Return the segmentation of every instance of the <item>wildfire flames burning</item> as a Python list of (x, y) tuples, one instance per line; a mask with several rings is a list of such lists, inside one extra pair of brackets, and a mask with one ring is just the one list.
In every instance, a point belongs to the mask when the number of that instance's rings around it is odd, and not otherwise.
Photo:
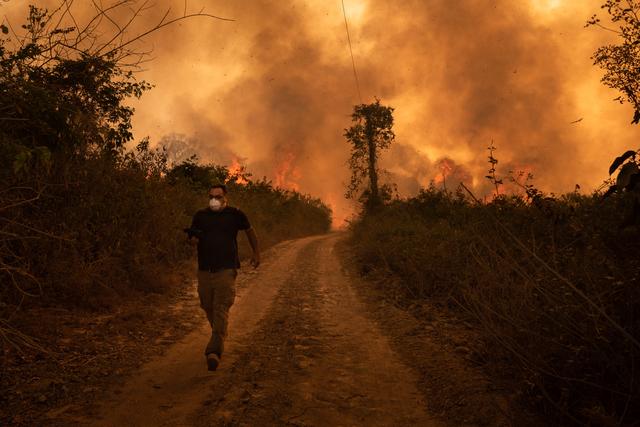
[(457, 164), (454, 160), (445, 157), (439, 160), (434, 163), (434, 171), (435, 175), (431, 177), (430, 182), (422, 185), (424, 187), (432, 183), (437, 187), (453, 191), (457, 188), (460, 183), (464, 183), (468, 185), (472, 184), (472, 176), (464, 166)]
[(446, 188), (446, 179), (451, 173), (454, 169), (455, 165), (453, 161), (449, 159), (445, 158), (436, 162), (436, 167), (440, 173), (434, 177), (433, 181), (436, 185), (441, 184)]
[(246, 167), (242, 165), (238, 159), (234, 158), (231, 163), (228, 167), (229, 175), (230, 179), (234, 179), (236, 183), (242, 185), (246, 185), (248, 182), (245, 177), (246, 171)]
[[(629, 127), (630, 109), (610, 101), (617, 95), (599, 82), (602, 74), (589, 59), (596, 48), (612, 41), (615, 35), (583, 26), (588, 18), (599, 11), (603, 0), (568, 1), (550, 0), (463, 2), (443, 0), (391, 2), (376, 0), (345, 0), (363, 103), (372, 102), (375, 95), (394, 109), (396, 142), (381, 158), (401, 196), (410, 196), (432, 181), (453, 191), (459, 181), (467, 182), (479, 196), (495, 192), (487, 178), (486, 145), (495, 139), (501, 177), (525, 163), (537, 171), (535, 184), (545, 191), (567, 192), (578, 183), (585, 189), (596, 188), (607, 175), (607, 166), (619, 153), (637, 145), (637, 128)], [(270, 177), (276, 186), (312, 194), (333, 202), (336, 215), (349, 216), (354, 207), (342, 197), (350, 173), (346, 165), (350, 150), (342, 135), (358, 99), (340, 4), (318, 0), (286, 2), (266, 1), (209, 2), (192, 0), (188, 7), (232, 18), (234, 22), (201, 21), (167, 28), (144, 42), (154, 46), (154, 61), (138, 75), (157, 86), (135, 104), (134, 129), (137, 135), (148, 135), (155, 143), (173, 132), (194, 137), (200, 157), (229, 166), (234, 173), (243, 164), (253, 175)], [(130, 27), (132, 31), (156, 24), (166, 9), (183, 10), (183, 0), (160, 0)], [(25, 2), (11, 1), (2, 5), (2, 12), (18, 27), (26, 15)], [(90, 8), (83, 2), (74, 2), (75, 17), (82, 21)], [(296, 141), (295, 150), (281, 148), (284, 135), (287, 141)], [(52, 7), (54, 0), (33, 0), (38, 5)], [(247, 162), (232, 162), (236, 153)], [(126, 22), (126, 16), (112, 18)]]
[(290, 152), (285, 154), (284, 159), (282, 159), (275, 169), (274, 173), (275, 177), (274, 182), (275, 186), (284, 189), (298, 191), (300, 190), (299, 180), (301, 179), (302, 175), (300, 169), (294, 164), (295, 160), (295, 155)]

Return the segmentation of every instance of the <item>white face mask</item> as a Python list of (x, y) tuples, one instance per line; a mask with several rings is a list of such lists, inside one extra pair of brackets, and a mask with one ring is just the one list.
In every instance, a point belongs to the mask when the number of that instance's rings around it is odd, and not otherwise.
[(222, 204), (220, 200), (213, 198), (209, 200), (209, 207), (214, 211), (218, 211), (222, 208)]

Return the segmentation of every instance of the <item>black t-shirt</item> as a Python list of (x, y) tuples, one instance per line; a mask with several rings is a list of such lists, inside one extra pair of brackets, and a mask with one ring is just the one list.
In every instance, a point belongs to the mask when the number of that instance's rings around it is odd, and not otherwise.
[(228, 206), (220, 211), (216, 212), (208, 208), (202, 209), (194, 215), (191, 227), (198, 239), (198, 266), (200, 270), (236, 269), (240, 267), (237, 244), (237, 231), (252, 228), (247, 217), (240, 209)]

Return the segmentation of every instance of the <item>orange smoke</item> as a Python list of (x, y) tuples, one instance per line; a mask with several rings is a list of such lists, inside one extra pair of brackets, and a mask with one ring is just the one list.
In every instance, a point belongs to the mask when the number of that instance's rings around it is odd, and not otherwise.
[(448, 176), (450, 176), (455, 166), (452, 160), (445, 158), (443, 158), (436, 163), (436, 166), (439, 172), (433, 179), (434, 184), (438, 185), (441, 184), (446, 185), (446, 180)]
[(431, 171), (431, 178), (430, 183), (437, 186), (441, 186), (449, 191), (453, 191), (458, 187), (460, 183), (466, 183), (468, 184), (473, 180), (471, 175), (464, 165), (457, 163), (452, 159), (448, 157), (444, 157), (435, 162)]
[(533, 172), (534, 170), (533, 165), (522, 165), (515, 168), (510, 172), (512, 178), (518, 186), (522, 186), (526, 184), (531, 183), (534, 177)]
[(280, 161), (275, 170), (275, 178), (274, 182), (276, 187), (288, 190), (299, 191), (300, 188), (299, 181), (302, 175), (298, 167), (294, 165), (295, 157), (293, 153), (290, 152), (285, 155), (284, 159)]
[(331, 193), (322, 199), (331, 208), (332, 212), (332, 229), (342, 229), (347, 225), (347, 221), (353, 214), (351, 209), (344, 208), (343, 199), (342, 194)]
[[(492, 1), (455, 2), (444, 0), (393, 2), (374, 0), (345, 1), (363, 100), (356, 97), (341, 4), (316, 0), (295, 3), (266, 1), (211, 2), (197, 0), (188, 3), (190, 10), (206, 5), (207, 12), (237, 19), (233, 22), (200, 20), (169, 27), (148, 37), (140, 46), (142, 50), (155, 44), (154, 62), (138, 75), (157, 86), (135, 103), (134, 129), (136, 136), (149, 135), (155, 142), (170, 134), (184, 134), (189, 149), (212, 163), (225, 164), (236, 154), (248, 160), (242, 162), (256, 176), (269, 176), (280, 188), (297, 189), (332, 201), (336, 211), (353, 212), (352, 204), (342, 198), (350, 173), (346, 164), (350, 150), (342, 134), (355, 103), (372, 101), (375, 95), (394, 108), (396, 141), (382, 159), (403, 196), (412, 196), (432, 181), (453, 191), (459, 181), (472, 182), (478, 195), (493, 194), (492, 184), (484, 177), (488, 168), (484, 148), (490, 139), (497, 141), (500, 177), (505, 176), (513, 163), (532, 165), (537, 173), (535, 185), (544, 191), (567, 192), (578, 183), (585, 189), (596, 187), (606, 175), (611, 160), (637, 143), (637, 128), (628, 125), (633, 111), (610, 100), (618, 94), (599, 83), (602, 73), (589, 59), (596, 48), (616, 39), (611, 33), (583, 25), (605, 0), (563, 1), (556, 0)], [(185, 1), (161, 0), (130, 27), (137, 33), (155, 24), (168, 7), (181, 12)], [(0, 0), (2, 12), (18, 27), (27, 12), (26, 2)], [(76, 18), (86, 23), (92, 2), (73, 2)], [(455, 170), (448, 161), (439, 168), (434, 159), (455, 159)], [(54, 4), (53, 0), (33, 0), (40, 5)]]

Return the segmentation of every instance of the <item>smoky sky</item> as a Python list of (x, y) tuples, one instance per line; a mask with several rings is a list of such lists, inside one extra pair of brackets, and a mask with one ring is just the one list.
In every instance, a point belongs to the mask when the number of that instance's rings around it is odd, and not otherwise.
[[(454, 166), (455, 175), (480, 194), (492, 190), (486, 178), (488, 145), (497, 146), (498, 174), (521, 170), (533, 173), (536, 184), (546, 191), (567, 192), (579, 183), (585, 192), (596, 187), (605, 177), (609, 161), (627, 148), (635, 148), (637, 129), (630, 124), (631, 110), (612, 101), (618, 94), (600, 84), (601, 73), (589, 58), (597, 47), (613, 39), (607, 32), (583, 26), (592, 13), (601, 13), (599, 0), (345, 0), (363, 103), (379, 98), (383, 104), (394, 107), (396, 142), (382, 157), (382, 165), (403, 196), (412, 195), (432, 181), (439, 183), (444, 163)], [(343, 136), (354, 105), (358, 102), (340, 0), (288, 1), (241, 0), (233, 1), (188, 1), (189, 11), (205, 6), (208, 12), (235, 19), (233, 23), (195, 17), (154, 34), (143, 42), (153, 49), (152, 59), (138, 75), (156, 85), (136, 106), (135, 137), (149, 136), (155, 141), (180, 138), (203, 159), (227, 164), (240, 159), (254, 175), (321, 197), (334, 206), (339, 222), (354, 209), (343, 197), (349, 176), (347, 165), (349, 147)], [(160, 0), (137, 21), (138, 29), (153, 24), (170, 5), (174, 15), (183, 12), (184, 1)], [(19, 1), (13, 0), (2, 7), (15, 16)]]

